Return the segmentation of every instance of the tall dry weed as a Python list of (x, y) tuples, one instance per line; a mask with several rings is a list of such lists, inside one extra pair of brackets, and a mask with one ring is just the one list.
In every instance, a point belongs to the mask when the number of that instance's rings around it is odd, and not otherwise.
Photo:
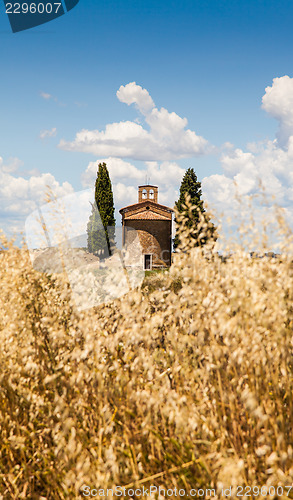
[(293, 324), (292, 294), (293, 288), (291, 257), (283, 253), (281, 258), (253, 258), (242, 248), (236, 248), (228, 259), (221, 258), (214, 245), (199, 248), (192, 245), (186, 231), (182, 236), (182, 251), (177, 254), (169, 273), (160, 278), (159, 288), (145, 286), (112, 303), (83, 312), (77, 312), (72, 301), (69, 286), (64, 276), (50, 276), (33, 270), (26, 249), (18, 249), (8, 242), (2, 242), (9, 249), (0, 256), (0, 433), (0, 493), (2, 499), (65, 499), (82, 498), (81, 489), (84, 485), (104, 489), (128, 485), (148, 487), (152, 484), (167, 488), (215, 488), (215, 497), (221, 498), (221, 488), (238, 485), (261, 486), (291, 485), (293, 478), (292, 328)]

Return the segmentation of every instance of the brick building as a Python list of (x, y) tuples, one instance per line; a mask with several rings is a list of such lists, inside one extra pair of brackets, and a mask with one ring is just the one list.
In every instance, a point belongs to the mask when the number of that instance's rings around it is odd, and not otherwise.
[(133, 242), (133, 238), (138, 237), (141, 255), (141, 265), (146, 269), (169, 267), (171, 264), (171, 255), (172, 217), (173, 209), (158, 203), (158, 186), (144, 185), (138, 187), (138, 203), (130, 205), (121, 209), (120, 212), (122, 216), (122, 241), (124, 248), (130, 247)]

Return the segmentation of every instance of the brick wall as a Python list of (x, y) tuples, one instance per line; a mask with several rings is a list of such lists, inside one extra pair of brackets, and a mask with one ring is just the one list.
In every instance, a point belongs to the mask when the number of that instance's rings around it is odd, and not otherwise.
[[(124, 222), (126, 227), (131, 227), (138, 232), (139, 239), (143, 254), (152, 254), (153, 256), (152, 263), (153, 267), (170, 266), (171, 264), (171, 220), (126, 220)], [(127, 230), (126, 233), (126, 246), (129, 242), (127, 239)], [(129, 234), (130, 237), (131, 232)]]

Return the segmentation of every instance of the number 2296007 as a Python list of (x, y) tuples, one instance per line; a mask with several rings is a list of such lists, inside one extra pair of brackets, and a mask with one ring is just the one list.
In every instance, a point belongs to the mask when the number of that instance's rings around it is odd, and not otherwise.
[(281, 496), (279, 497), (285, 496), (289, 497), (290, 490), (291, 492), (291, 496), (293, 492), (293, 486), (264, 486), (260, 487), (256, 486), (252, 487), (248, 486), (244, 487), (239, 485), (236, 490), (236, 496), (238, 497), (257, 496), (261, 495), (262, 496)]
[(12, 2), (6, 2), (6, 14), (42, 14), (44, 13), (49, 14), (54, 13), (52, 14), (57, 14), (59, 10), (62, 6), (61, 1), (59, 4), (58, 2), (54, 3), (49, 2), (41, 3), (35, 4), (37, 3), (29, 3), (31, 4), (26, 3)]

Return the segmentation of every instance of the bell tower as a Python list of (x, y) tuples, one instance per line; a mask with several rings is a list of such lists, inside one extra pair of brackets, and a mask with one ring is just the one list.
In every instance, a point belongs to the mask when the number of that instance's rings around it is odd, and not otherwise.
[(152, 202), (158, 203), (158, 188), (157, 186), (149, 185), (143, 185), (138, 187), (138, 202), (140, 203), (146, 201), (154, 201)]

